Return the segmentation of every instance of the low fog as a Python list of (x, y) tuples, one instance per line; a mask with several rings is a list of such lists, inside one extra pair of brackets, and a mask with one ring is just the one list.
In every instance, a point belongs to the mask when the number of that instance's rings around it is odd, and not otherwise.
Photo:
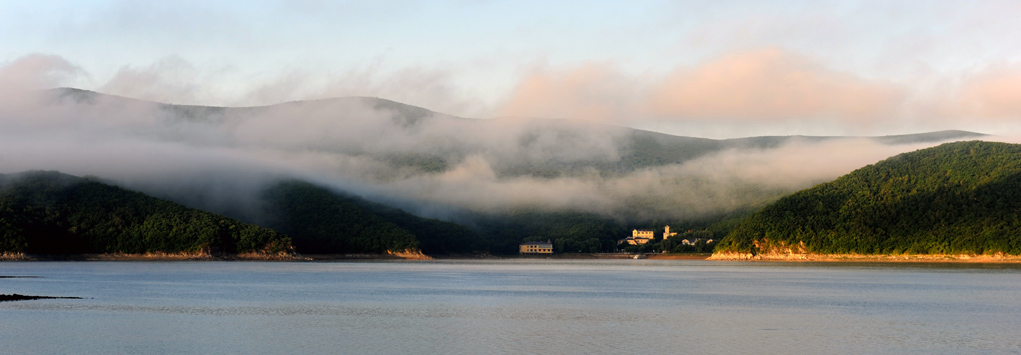
[(642, 158), (641, 149), (658, 149), (659, 145), (637, 146), (634, 129), (558, 120), (528, 119), (473, 119), (454, 117), (381, 99), (349, 98), (287, 103), (264, 107), (230, 108), (167, 105), (70, 89), (54, 89), (0, 98), (0, 174), (34, 170), (55, 170), (79, 176), (92, 176), (126, 187), (195, 207), (236, 216), (258, 217), (260, 191), (277, 180), (291, 178), (303, 179), (396, 206), (427, 217), (456, 220), (463, 212), (503, 213), (525, 209), (585, 211), (633, 221), (656, 219), (686, 220), (762, 205), (785, 194), (824, 182), (896, 154), (932, 146), (938, 143), (884, 144), (869, 138), (813, 139), (789, 138), (775, 145), (753, 146), (650, 134), (662, 143), (680, 140), (693, 147), (690, 157), (670, 160)]

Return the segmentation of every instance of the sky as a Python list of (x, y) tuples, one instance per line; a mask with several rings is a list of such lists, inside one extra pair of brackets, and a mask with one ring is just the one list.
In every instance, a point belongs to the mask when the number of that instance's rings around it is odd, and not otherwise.
[(564, 118), (645, 129), (679, 135), (720, 138), (766, 135), (884, 135), (955, 129), (1015, 137), (1021, 133), (1021, 1), (580, 1), (314, 1), (0, 1), (0, 91), (68, 86), (135, 98), (178, 104), (247, 106), (345, 96), (381, 97), (464, 118), (514, 117)]

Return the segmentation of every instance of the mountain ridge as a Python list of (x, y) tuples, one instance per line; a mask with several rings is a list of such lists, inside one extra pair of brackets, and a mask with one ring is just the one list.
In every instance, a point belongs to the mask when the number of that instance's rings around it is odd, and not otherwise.
[[(361, 143), (350, 139), (337, 139), (321, 142), (280, 142), (286, 148), (365, 158), (390, 168), (376, 171), (371, 177), (383, 181), (403, 178), (409, 174), (434, 174), (447, 172), (470, 161), (472, 157), (483, 157), (499, 179), (522, 177), (541, 179), (584, 178), (594, 172), (604, 177), (622, 177), (645, 169), (682, 164), (715, 154), (733, 150), (744, 151), (776, 149), (795, 142), (821, 143), (862, 139), (883, 145), (895, 145), (981, 138), (984, 134), (958, 130), (871, 137), (827, 136), (764, 136), (722, 139), (682, 136), (618, 126), (570, 120), (533, 118), (524, 120), (462, 118), (386, 99), (365, 97), (347, 97), (302, 101), (291, 101), (267, 106), (231, 107), (176, 105), (112, 96), (86, 90), (63, 88), (49, 91), (59, 100), (69, 99), (92, 104), (107, 98), (124, 105), (151, 105), (164, 120), (234, 126), (258, 116), (279, 115), (300, 124), (302, 116), (345, 121), (370, 112), (373, 119), (361, 119), (335, 129), (377, 131), (382, 135), (394, 135), (392, 143), (387, 136)], [(391, 126), (382, 127), (375, 121), (377, 115), (388, 118)], [(354, 137), (367, 140), (366, 136), (350, 133)], [(346, 116), (333, 111), (353, 111)], [(472, 136), (471, 132), (489, 139)]]
[[(265, 109), (283, 107), (322, 104), (349, 101), (362, 101), (370, 103), (376, 108), (392, 109), (405, 113), (411, 113), (413, 121), (432, 114), (472, 121), (483, 121), (521, 120), (521, 118), (504, 117), (492, 118), (467, 118), (440, 112), (384, 98), (367, 96), (350, 96), (303, 100), (296, 100), (264, 105), (240, 106), (229, 106), (178, 104), (160, 102), (102, 93), (90, 90), (66, 87), (43, 90), (54, 94), (56, 100), (71, 98), (77, 102), (94, 103), (96, 99), (105, 97), (137, 103), (144, 103), (185, 109), (217, 111), (234, 109), (239, 110)], [(764, 148), (775, 145), (777, 140), (782, 141), (793, 139), (820, 140), (837, 139), (872, 139), (893, 144), (900, 144), (918, 142), (930, 142), (940, 140), (987, 136), (986, 134), (960, 130), (944, 130), (918, 133), (875, 136), (820, 136), (798, 135), (769, 135), (718, 139), (678, 135), (614, 125), (606, 125), (576, 120), (529, 117), (526, 121), (565, 122), (578, 125), (597, 125), (637, 132), (648, 135), (693, 139), (701, 141), (734, 142), (739, 146)]]
[[(7, 145), (9, 156), (36, 156), (36, 152), (52, 153), (14, 166), (59, 170), (64, 167), (80, 175), (96, 175), (130, 188), (196, 208), (237, 217), (255, 210), (261, 189), (283, 179), (309, 180), (329, 189), (346, 192), (420, 216), (452, 221), (468, 226), (504, 251), (526, 238), (545, 236), (563, 240), (563, 249), (610, 249), (622, 230), (649, 225), (687, 225), (689, 229), (701, 229), (700, 222), (743, 215), (796, 190), (832, 179), (853, 169), (903, 151), (938, 141), (982, 137), (979, 133), (953, 131), (874, 137), (766, 136), (725, 139), (687, 137), (630, 128), (568, 120), (460, 118), (384, 99), (359, 97), (290, 102), (267, 106), (237, 108), (165, 104), (117, 97), (76, 89), (47, 90), (52, 107), (41, 106), (35, 120), (15, 121), (32, 139), (12, 135), (10, 140), (29, 143)], [(102, 159), (103, 164), (84, 166), (66, 163), (64, 156), (77, 156), (81, 150), (87, 159)], [(53, 149), (31, 144), (56, 137), (55, 132), (74, 139)], [(585, 229), (565, 226), (565, 219), (589, 226)], [(102, 142), (102, 149), (93, 151), (91, 142)]]

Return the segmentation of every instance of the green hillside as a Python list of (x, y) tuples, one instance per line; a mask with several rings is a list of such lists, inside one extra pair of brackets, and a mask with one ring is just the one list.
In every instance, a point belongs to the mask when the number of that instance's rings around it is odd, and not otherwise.
[(20, 174), (0, 175), (0, 252), (16, 252), (36, 254), (137, 253), (149, 253), (208, 252), (218, 254), (229, 254), (253, 252), (290, 252), (292, 248), (288, 237), (269, 229), (247, 224), (215, 214), (185, 207), (177, 204), (95, 181), (55, 172), (29, 172)]
[(441, 220), (418, 217), (402, 210), (362, 200), (360, 205), (379, 216), (396, 225), (412, 233), (418, 239), (421, 251), (429, 255), (440, 254), (458, 254), (479, 252), (489, 250), (489, 244), (487, 240), (474, 231), (462, 225)]
[(485, 244), (476, 233), (462, 226), (453, 223), (417, 217), (400, 210), (372, 203), (357, 197), (340, 193), (302, 181), (285, 181), (271, 187), (264, 193), (269, 219), (267, 226), (291, 235), (299, 252), (312, 254), (357, 253), (384, 253), (388, 251), (420, 250), (429, 254), (464, 253), (485, 250)]
[(766, 207), (742, 223), (720, 242), (715, 252), (767, 253), (775, 249), (803, 245), (804, 252), (824, 254), (990, 254), (994, 253), (1021, 254), (1021, 145), (974, 141), (951, 143), (899, 155), (857, 170), (836, 180), (785, 197)]

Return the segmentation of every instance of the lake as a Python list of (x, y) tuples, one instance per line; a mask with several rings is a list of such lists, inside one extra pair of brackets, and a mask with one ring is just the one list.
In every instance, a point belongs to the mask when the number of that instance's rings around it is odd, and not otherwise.
[(32, 278), (0, 278), (0, 294), (75, 296), (85, 298), (0, 302), (0, 354), (141, 354), (164, 353), (207, 354), (230, 353), (261, 354), (305, 353), (318, 354), (470, 354), (753, 353), (757, 354), (884, 353), (1021, 353), (1021, 265), (959, 264), (750, 263), (691, 260), (508, 260), (470, 261), (325, 262), (0, 262), (0, 276), (36, 276)]

